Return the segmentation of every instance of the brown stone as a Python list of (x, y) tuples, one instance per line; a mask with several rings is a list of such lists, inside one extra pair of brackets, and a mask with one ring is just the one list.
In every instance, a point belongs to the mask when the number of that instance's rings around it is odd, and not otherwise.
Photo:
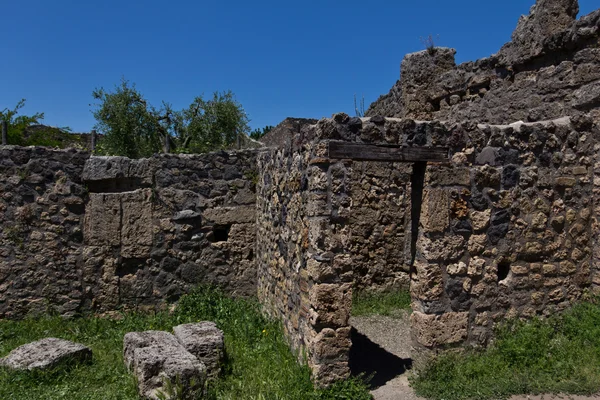
[(424, 189), (423, 201), (420, 220), (426, 232), (442, 232), (446, 230), (449, 224), (449, 199), (448, 192), (443, 189)]
[(414, 336), (417, 342), (422, 345), (429, 348), (459, 343), (467, 339), (468, 316), (468, 312), (457, 313), (455, 312), (445, 313), (441, 315), (431, 315), (415, 311), (411, 315), (411, 328)]
[(471, 211), (470, 216), (473, 229), (476, 232), (485, 231), (488, 227), (490, 222), (491, 212), (491, 208), (483, 211)]

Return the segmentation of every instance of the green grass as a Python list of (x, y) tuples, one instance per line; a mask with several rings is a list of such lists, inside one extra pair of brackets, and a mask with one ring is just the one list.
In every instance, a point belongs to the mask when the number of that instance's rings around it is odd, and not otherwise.
[(377, 293), (357, 292), (353, 295), (352, 308), (352, 315), (355, 316), (381, 315), (388, 316), (400, 316), (403, 314), (398, 311), (410, 310), (411, 297), (407, 289), (387, 292)]
[(520, 322), (510, 322), (498, 330), (496, 343), (484, 351), (471, 351), (466, 353), (443, 356), (419, 372), (412, 380), (412, 384), (418, 394), (431, 399), (447, 400), (470, 399), (503, 399), (515, 394), (559, 393), (580, 394), (590, 394), (600, 392), (600, 307), (596, 301), (578, 304), (564, 313), (545, 320), (534, 320), (526, 323)]
[(191, 294), (183, 297), (174, 314), (160, 313), (151, 315), (133, 314), (123, 314), (121, 321), (96, 318), (83, 318), (66, 320), (56, 317), (18, 321), (0, 321), (0, 357), (18, 346), (45, 337), (59, 337), (88, 345), (93, 351), (93, 361), (89, 364), (43, 372), (15, 372), (0, 368), (0, 399), (6, 400), (61, 399), (138, 399), (135, 379), (125, 368), (122, 357), (123, 335), (128, 332), (153, 329), (170, 331), (177, 324), (203, 320), (213, 320), (224, 331), (227, 357), (222, 378), (209, 387), (208, 399), (254, 399), (258, 400), (295, 399), (313, 399), (317, 400), (342, 399), (368, 400), (370, 396), (364, 383), (356, 378), (342, 382), (327, 390), (313, 389), (308, 367), (299, 365), (287, 345), (279, 325), (261, 315), (257, 304), (251, 301), (228, 298), (217, 290), (206, 288), (199, 288)]

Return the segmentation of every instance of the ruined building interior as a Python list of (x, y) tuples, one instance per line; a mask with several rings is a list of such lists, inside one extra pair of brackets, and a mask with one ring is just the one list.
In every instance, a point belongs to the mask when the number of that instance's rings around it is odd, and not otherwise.
[(510, 317), (530, 318), (559, 312), (600, 285), (597, 209), (600, 192), (600, 89), (600, 10), (578, 18), (577, 0), (538, 0), (530, 14), (520, 19), (511, 41), (489, 58), (457, 65), (453, 48), (432, 48), (404, 57), (399, 81), (360, 118), (341, 114), (320, 121), (288, 119), (265, 137), (265, 147), (199, 155), (160, 154), (148, 159), (132, 160), (121, 157), (96, 157), (82, 151), (9, 146), (0, 149), (1, 186), (0, 217), (6, 228), (0, 248), (0, 317), (15, 318), (51, 308), (65, 317), (89, 311), (108, 316), (117, 309), (153, 309), (174, 300), (199, 283), (217, 284), (236, 296), (257, 296), (266, 313), (282, 321), (290, 345), (306, 358), (316, 380), (324, 384), (348, 377), (353, 334), (350, 319), (353, 291), (383, 291), (409, 287), (411, 294), (410, 340), (415, 361), (446, 349), (468, 345), (485, 346), (492, 340), (495, 323)]

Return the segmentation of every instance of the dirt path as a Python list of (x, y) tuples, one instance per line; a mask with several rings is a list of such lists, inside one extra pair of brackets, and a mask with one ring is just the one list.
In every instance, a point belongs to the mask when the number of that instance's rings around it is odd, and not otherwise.
[[(410, 367), (410, 362), (406, 365), (410, 357), (411, 346), (409, 325), (408, 318), (408, 312), (403, 312), (395, 318), (381, 316), (355, 317), (351, 317), (351, 325), (355, 328), (359, 335), (363, 335), (375, 344), (379, 346), (384, 350), (401, 360), (406, 367)], [(398, 376), (392, 377), (376, 387), (371, 392), (375, 400), (425, 400), (417, 396), (409, 385), (407, 377), (406, 369), (401, 369)], [(369, 349), (367, 352), (371, 354), (375, 353), (376, 349)], [(382, 364), (374, 366), (381, 368)]]
[[(371, 392), (375, 400), (427, 400), (416, 395), (413, 389), (409, 386), (407, 368), (410, 369), (410, 352), (411, 346), (408, 313), (403, 312), (394, 318), (382, 316), (356, 317), (351, 318), (351, 325), (357, 330), (353, 334), (353, 344), (357, 343), (361, 350), (353, 356), (357, 363), (366, 365), (360, 372), (384, 371), (374, 377), (375, 386)], [(592, 396), (560, 395), (529, 395), (513, 396), (509, 400), (600, 400), (600, 394)]]

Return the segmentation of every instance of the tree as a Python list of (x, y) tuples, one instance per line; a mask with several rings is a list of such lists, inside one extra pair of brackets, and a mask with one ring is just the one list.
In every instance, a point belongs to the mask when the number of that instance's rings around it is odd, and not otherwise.
[(248, 133), (248, 118), (242, 106), (236, 100), (231, 91), (221, 93), (215, 92), (212, 99), (204, 100), (202, 96), (196, 97), (190, 106), (180, 111), (174, 111), (170, 104), (163, 102), (160, 110), (151, 106), (136, 89), (134, 85), (123, 79), (120, 85), (116, 86), (114, 92), (108, 92), (101, 88), (94, 91), (93, 96), (99, 103), (93, 113), (97, 121), (95, 128), (104, 135), (98, 146), (99, 154), (122, 155), (132, 158), (147, 157), (160, 151), (167, 139), (173, 152), (198, 153), (221, 149), (235, 143), (238, 136)]
[(177, 118), (174, 129), (177, 137), (181, 152), (190, 152), (194, 153), (210, 151), (225, 148), (235, 143), (239, 136), (247, 134), (249, 130), (248, 117), (240, 103), (237, 102), (231, 90), (221, 93), (215, 92), (211, 100), (204, 100), (202, 96), (196, 97), (190, 106), (177, 114)]
[(63, 148), (68, 147), (81, 147), (81, 140), (80, 136), (72, 135), (69, 127), (53, 127), (41, 125), (41, 122), (44, 118), (44, 113), (36, 113), (32, 115), (18, 115), (20, 111), (25, 105), (26, 99), (21, 99), (13, 109), (6, 108), (0, 112), (0, 121), (6, 120), (8, 130), (7, 134), (8, 144), (24, 146), (46, 146)]
[(19, 110), (25, 106), (26, 99), (21, 99), (12, 110), (7, 108), (6, 108), (0, 112), (0, 121), (7, 121), (8, 132), (7, 133), (8, 144), (19, 145), (27, 145), (24, 132), (28, 126), (39, 124), (44, 117), (44, 113), (36, 113), (30, 116), (22, 115), (16, 116), (19, 114)]
[(264, 127), (263, 126), (262, 130), (259, 128), (254, 129), (249, 135), (252, 139), (257, 140), (258, 140), (271, 131), (274, 127), (270, 125), (268, 125)]
[(104, 135), (97, 148), (98, 153), (109, 155), (119, 155), (134, 158), (146, 157), (160, 151), (162, 145), (159, 134), (161, 130), (159, 112), (147, 103), (140, 93), (136, 90), (135, 85), (130, 85), (124, 78), (113, 92), (107, 92), (102, 88), (94, 90), (92, 97), (100, 102), (96, 109), (92, 112), (97, 122), (95, 128)]

